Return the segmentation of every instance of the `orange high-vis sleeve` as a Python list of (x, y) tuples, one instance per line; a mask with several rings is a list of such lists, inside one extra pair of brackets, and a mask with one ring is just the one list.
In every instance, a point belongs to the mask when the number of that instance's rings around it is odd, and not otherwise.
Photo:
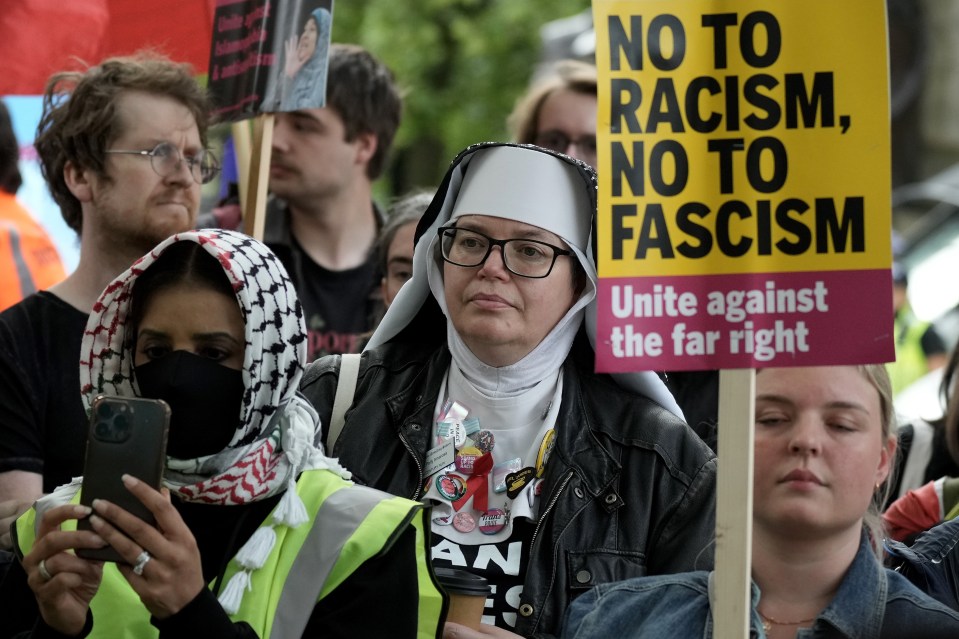
[(65, 277), (65, 271), (56, 248), (44, 230), (18, 202), (13, 195), (0, 191), (0, 310), (6, 309), (28, 295), (56, 284)]

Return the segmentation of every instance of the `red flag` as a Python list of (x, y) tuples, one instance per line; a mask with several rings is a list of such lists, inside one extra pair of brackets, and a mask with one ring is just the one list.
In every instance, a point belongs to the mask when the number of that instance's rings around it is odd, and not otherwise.
[(177, 61), (190, 63), (198, 74), (205, 74), (208, 66), (215, 0), (17, 0), (0, 12), (0, 60), (4, 60), (4, 71), (0, 76), (0, 95), (41, 94), (49, 76), (56, 71), (80, 69), (114, 55), (128, 55), (144, 48), (151, 48)]

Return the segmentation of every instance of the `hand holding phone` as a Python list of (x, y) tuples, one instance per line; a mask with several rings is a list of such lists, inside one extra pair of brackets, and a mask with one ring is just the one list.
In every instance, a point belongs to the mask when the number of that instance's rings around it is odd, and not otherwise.
[[(167, 435), (171, 410), (164, 400), (100, 395), (93, 402), (89, 427), (80, 503), (91, 507), (94, 499), (106, 499), (153, 526), (156, 522), (150, 510), (125, 488), (121, 480), (122, 475), (128, 474), (159, 490), (165, 465)], [(97, 549), (77, 549), (77, 555), (89, 559), (118, 562), (125, 562), (111, 546)], [(78, 521), (78, 530), (92, 530), (88, 518)]]

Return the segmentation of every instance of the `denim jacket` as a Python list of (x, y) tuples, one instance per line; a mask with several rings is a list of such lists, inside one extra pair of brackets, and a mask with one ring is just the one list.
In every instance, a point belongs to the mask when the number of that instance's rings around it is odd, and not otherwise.
[[(709, 598), (710, 572), (700, 572), (637, 578), (618, 583), (598, 585), (574, 601), (567, 612), (562, 637), (580, 639), (616, 637), (622, 639), (711, 638), (713, 624)], [(875, 559), (864, 535), (858, 552), (832, 601), (819, 615), (811, 627), (797, 632), (797, 639), (943, 639), (959, 637), (959, 613), (925, 595), (901, 575), (882, 567)], [(757, 609), (760, 593), (754, 583), (752, 590), (752, 603), (750, 637), (764, 639), (765, 635)]]
[(959, 517), (935, 526), (920, 535), (911, 546), (887, 539), (885, 546), (890, 558), (888, 562), (892, 568), (907, 578), (924, 592), (954, 609), (959, 610)]

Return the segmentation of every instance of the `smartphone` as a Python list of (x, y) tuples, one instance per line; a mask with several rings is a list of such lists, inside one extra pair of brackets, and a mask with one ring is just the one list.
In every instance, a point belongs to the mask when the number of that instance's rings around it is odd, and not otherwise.
[[(164, 400), (100, 395), (93, 400), (88, 433), (80, 503), (90, 507), (95, 499), (106, 499), (152, 525), (157, 524), (152, 514), (121, 482), (122, 474), (129, 474), (159, 490), (165, 465), (167, 437), (171, 410)], [(77, 549), (76, 554), (84, 558), (125, 563), (124, 559), (110, 546), (97, 549)], [(92, 530), (88, 518), (78, 521), (78, 530)]]

